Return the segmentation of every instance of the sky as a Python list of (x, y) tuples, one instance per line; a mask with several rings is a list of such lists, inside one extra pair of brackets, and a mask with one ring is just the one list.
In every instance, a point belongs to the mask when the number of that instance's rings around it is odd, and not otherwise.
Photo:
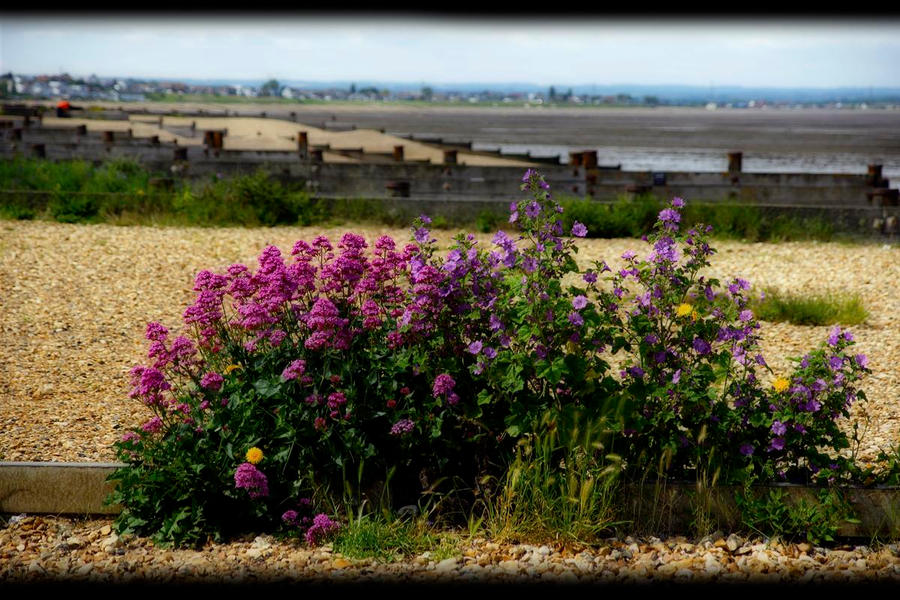
[(376, 14), (196, 16), (138, 15), (50, 16), (0, 13), (0, 69), (3, 73), (92, 75), (166, 79), (255, 79), (263, 80), (420, 82), (424, 84), (479, 83), (530, 83), (539, 85), (624, 84), (771, 87), (900, 87), (900, 17), (861, 20), (616, 18), (590, 14), (578, 19), (538, 17), (519, 19), (485, 15), (469, 18), (430, 15), (414, 16)]

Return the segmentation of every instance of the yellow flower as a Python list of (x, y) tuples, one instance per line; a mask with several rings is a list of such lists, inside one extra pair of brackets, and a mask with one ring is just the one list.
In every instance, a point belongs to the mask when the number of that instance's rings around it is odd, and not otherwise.
[(789, 386), (789, 381), (783, 377), (779, 377), (774, 381), (773, 386), (776, 392), (780, 393), (786, 390)]
[(239, 365), (235, 364), (229, 364), (224, 370), (224, 374), (228, 374), (237, 369), (243, 368)]
[(263, 458), (263, 454), (261, 450), (256, 447), (252, 447), (247, 451), (246, 456), (246, 460), (252, 464), (258, 464)]
[(691, 315), (691, 319), (694, 321), (696, 321), (699, 316), (699, 314), (696, 310), (692, 310)]
[(692, 313), (693, 309), (692, 305), (687, 303), (682, 303), (677, 307), (676, 314), (679, 317), (683, 317), (688, 315)]

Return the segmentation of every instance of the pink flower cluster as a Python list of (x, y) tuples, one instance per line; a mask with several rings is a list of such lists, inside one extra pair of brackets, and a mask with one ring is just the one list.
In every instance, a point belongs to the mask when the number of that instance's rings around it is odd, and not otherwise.
[(239, 489), (247, 489), (251, 498), (265, 497), (269, 495), (268, 482), (266, 476), (252, 464), (248, 462), (244, 462), (239, 466), (234, 475), (235, 487)]

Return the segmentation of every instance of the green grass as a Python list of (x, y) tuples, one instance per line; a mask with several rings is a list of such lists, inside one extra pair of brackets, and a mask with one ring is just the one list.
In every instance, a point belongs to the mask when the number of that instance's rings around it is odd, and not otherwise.
[(425, 522), (423, 518), (411, 519), (394, 519), (373, 515), (361, 515), (343, 525), (333, 540), (333, 550), (351, 559), (373, 558), (380, 562), (392, 562), (430, 551), (432, 560), (438, 561), (460, 555), (459, 538), (448, 532), (436, 531)]
[(575, 415), (570, 419), (551, 422), (545, 416), (541, 428), (542, 433), (526, 439), (520, 446), (517, 457), (508, 470), (495, 497), (486, 499), (483, 527), (493, 538), (499, 540), (562, 541), (583, 544), (595, 543), (616, 524), (616, 491), (620, 469), (615, 456), (606, 454), (601, 441), (604, 437), (604, 423), (583, 421)]
[(773, 288), (765, 288), (763, 299), (757, 299), (751, 302), (751, 308), (759, 319), (771, 322), (787, 322), (798, 325), (813, 325), (817, 326), (838, 324), (846, 326), (857, 325), (865, 322), (869, 316), (859, 294), (828, 292), (813, 294), (789, 293)]

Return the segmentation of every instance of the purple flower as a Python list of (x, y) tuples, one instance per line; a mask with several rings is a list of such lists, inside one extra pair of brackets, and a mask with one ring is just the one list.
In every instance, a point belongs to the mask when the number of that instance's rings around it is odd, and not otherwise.
[(421, 244), (424, 244), (428, 242), (429, 234), (429, 230), (423, 227), (419, 227), (414, 233), (414, 237), (417, 242)]
[(745, 456), (749, 456), (753, 454), (754, 450), (754, 446), (744, 443), (746, 444), (741, 445), (740, 448), (740, 453)]
[(319, 545), (327, 536), (338, 529), (341, 525), (331, 520), (325, 513), (320, 513), (314, 517), (312, 526), (307, 531), (304, 536), (308, 545), (313, 546)]
[(621, 258), (625, 260), (629, 260), (633, 259), (636, 255), (635, 251), (630, 250), (626, 250), (621, 256)]
[(284, 512), (281, 518), (285, 524), (295, 526), (299, 524), (299, 516), (296, 510), (289, 510)]
[(152, 418), (141, 426), (142, 431), (149, 433), (154, 433), (159, 432), (162, 428), (163, 424), (161, 418), (157, 416)]
[(469, 352), (475, 355), (479, 354), (483, 346), (482, 341), (474, 341), (468, 345), (468, 352)]
[(835, 346), (838, 342), (840, 338), (841, 331), (839, 326), (835, 326), (832, 330), (826, 342), (831, 346)]
[(751, 310), (744, 310), (740, 312), (739, 316), (739, 320), (743, 322), (745, 322), (749, 321), (753, 318), (753, 314)]
[(673, 374), (672, 380), (671, 380), (673, 384), (677, 384), (679, 383), (682, 371), (683, 370), (679, 369)]
[(868, 360), (866, 354), (856, 354), (854, 358), (859, 367), (863, 368), (867, 368)]
[(627, 373), (631, 375), (636, 378), (641, 378), (644, 374), (644, 370), (639, 366), (634, 366), (626, 369)]
[(671, 205), (675, 208), (680, 208), (684, 207), (685, 203), (683, 199), (679, 197), (674, 197), (671, 203)]
[(588, 232), (587, 227), (583, 224), (575, 220), (571, 231), (574, 236), (579, 237), (585, 237)]
[(220, 390), (224, 381), (223, 377), (219, 373), (213, 372), (207, 372), (202, 378), (200, 383), (201, 387), (208, 389), (214, 392)]
[(829, 360), (829, 365), (832, 370), (837, 370), (841, 368), (843, 364), (843, 360), (840, 356), (834, 355)]
[(303, 359), (298, 359), (291, 362), (282, 372), (281, 377), (286, 381), (295, 379), (301, 376), (305, 373), (306, 364)]
[(526, 216), (532, 219), (536, 218), (539, 214), (541, 210), (540, 206), (537, 202), (533, 201), (526, 206), (525, 212)]
[(693, 341), (692, 345), (694, 349), (698, 354), (703, 355), (708, 354), (711, 350), (710, 344), (701, 338), (697, 337)]
[(433, 395), (435, 398), (447, 394), (453, 390), (455, 386), (455, 381), (449, 374), (443, 373), (445, 374), (439, 374), (435, 379), (433, 385)]
[(775, 435), (782, 436), (787, 432), (787, 428), (782, 422), (775, 420), (771, 426), (771, 430)]
[(587, 283), (595, 283), (597, 280), (597, 274), (593, 272), (589, 271), (583, 275), (583, 280)]
[(269, 496), (267, 477), (252, 464), (248, 462), (244, 462), (239, 466), (234, 475), (235, 487), (239, 489), (244, 489), (248, 490), (250, 497), (255, 498)]
[(573, 307), (577, 310), (581, 310), (587, 306), (588, 302), (587, 298), (583, 295), (578, 295), (573, 299), (572, 303)]
[(497, 351), (492, 347), (489, 346), (484, 348), (484, 354), (488, 359), (492, 359), (496, 357), (497, 355)]
[(572, 312), (568, 315), (568, 319), (574, 326), (581, 326), (584, 324), (584, 320), (582, 316), (577, 312)]
[(409, 419), (401, 419), (392, 426), (390, 431), (391, 435), (395, 435), (398, 436), (407, 433), (411, 432), (414, 428), (414, 422)]
[(784, 438), (778, 437), (772, 439), (770, 443), (770, 449), (777, 450), (781, 450), (785, 447), (785, 442)]

